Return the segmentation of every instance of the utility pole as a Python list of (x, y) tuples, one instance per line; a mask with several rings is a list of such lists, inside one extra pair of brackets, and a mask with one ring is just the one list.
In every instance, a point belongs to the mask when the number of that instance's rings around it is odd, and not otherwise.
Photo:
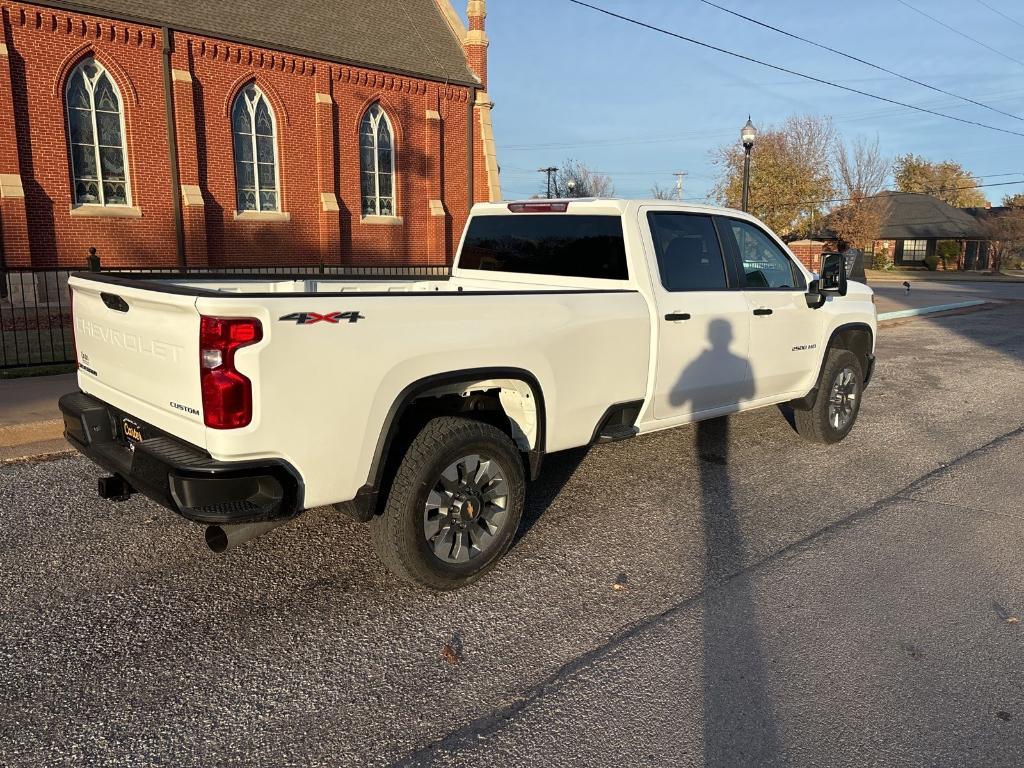
[(683, 196), (683, 183), (684, 177), (688, 174), (685, 172), (675, 172), (674, 175), (676, 179), (675, 192), (675, 199), (681, 201)]
[(549, 200), (552, 196), (552, 189), (553, 175), (559, 170), (555, 167), (538, 168), (538, 172), (545, 173), (547, 174), (547, 197)]

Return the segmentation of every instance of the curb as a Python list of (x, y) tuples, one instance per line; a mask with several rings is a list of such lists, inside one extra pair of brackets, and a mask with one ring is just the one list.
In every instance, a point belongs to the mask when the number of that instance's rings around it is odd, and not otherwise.
[(882, 313), (877, 316), (878, 321), (883, 321), (925, 315), (940, 312), (977, 306), (989, 303), (987, 300), (970, 300), (961, 302), (923, 307)]
[(50, 420), (0, 426), (0, 463), (54, 453), (64, 453), (72, 450), (63, 438), (64, 424), (62, 419)]

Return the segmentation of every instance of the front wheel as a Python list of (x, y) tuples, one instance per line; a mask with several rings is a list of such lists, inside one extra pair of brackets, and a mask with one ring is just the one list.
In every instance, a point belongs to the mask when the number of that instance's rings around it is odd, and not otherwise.
[(796, 430), (802, 437), (813, 442), (828, 444), (839, 442), (850, 432), (858, 416), (863, 389), (863, 371), (859, 360), (856, 355), (847, 349), (829, 349), (822, 371), (818, 393), (814, 404), (809, 410), (794, 410)]
[(523, 465), (519, 452), (508, 436), (489, 424), (458, 417), (437, 417), (428, 422), (411, 443), (398, 468), (383, 513), (370, 521), (372, 539), (379, 557), (389, 570), (404, 581), (438, 590), (451, 590), (473, 582), (491, 568), (511, 545), (522, 517), (525, 488)]

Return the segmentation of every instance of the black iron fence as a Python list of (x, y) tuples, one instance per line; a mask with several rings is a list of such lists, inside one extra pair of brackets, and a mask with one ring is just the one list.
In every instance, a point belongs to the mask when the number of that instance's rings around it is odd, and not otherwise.
[(67, 281), (71, 273), (84, 270), (192, 275), (240, 274), (256, 276), (303, 275), (333, 277), (356, 280), (447, 278), (450, 270), (445, 266), (368, 265), (297, 265), (166, 268), (140, 267), (121, 267), (103, 268), (98, 258), (91, 257), (82, 269), (70, 268), (0, 268), (0, 371), (75, 362), (70, 302)]

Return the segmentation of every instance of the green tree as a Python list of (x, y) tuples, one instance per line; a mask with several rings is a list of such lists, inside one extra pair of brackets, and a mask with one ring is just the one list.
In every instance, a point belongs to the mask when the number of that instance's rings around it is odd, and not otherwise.
[(980, 181), (961, 165), (951, 160), (935, 162), (914, 154), (906, 154), (897, 157), (893, 167), (894, 177), (898, 191), (922, 193), (934, 196), (955, 207), (985, 207), (987, 200), (983, 192), (976, 188)]
[[(809, 230), (812, 219), (820, 218), (834, 192), (831, 163), (835, 133), (830, 117), (806, 116), (790, 116), (781, 126), (768, 128), (759, 132), (751, 157), (749, 210), (781, 236), (801, 234)], [(739, 142), (731, 142), (712, 151), (712, 160), (720, 171), (712, 193), (720, 203), (736, 208), (740, 207), (742, 196), (744, 151)]]

